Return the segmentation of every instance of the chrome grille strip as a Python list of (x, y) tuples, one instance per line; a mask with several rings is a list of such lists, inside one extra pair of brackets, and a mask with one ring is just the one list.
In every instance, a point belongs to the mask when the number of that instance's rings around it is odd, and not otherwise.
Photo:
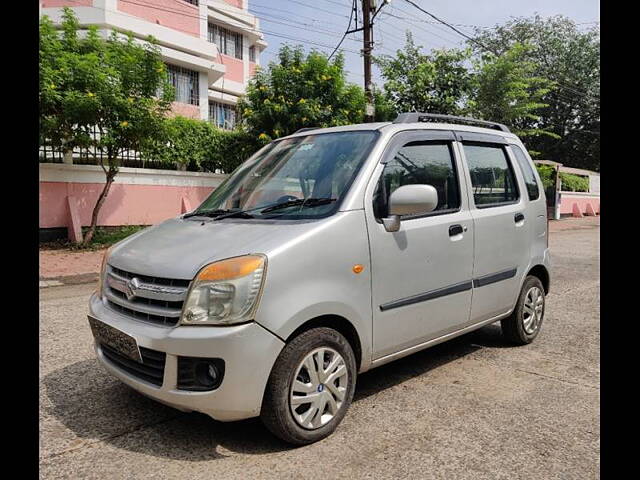
[(110, 288), (106, 288), (104, 293), (108, 300), (114, 303), (125, 307), (129, 309), (152, 315), (176, 318), (180, 317), (181, 313), (181, 309), (164, 308), (143, 304), (133, 301), (129, 301), (113, 293)]
[[(178, 287), (159, 285), (143, 282), (139, 282), (135, 290), (135, 296), (138, 297), (164, 301), (181, 302), (185, 300), (188, 289), (184, 287)], [(123, 293), (127, 294), (127, 284), (130, 280), (117, 274), (113, 271), (109, 271), (106, 281), (107, 285), (112, 289), (117, 290)]]

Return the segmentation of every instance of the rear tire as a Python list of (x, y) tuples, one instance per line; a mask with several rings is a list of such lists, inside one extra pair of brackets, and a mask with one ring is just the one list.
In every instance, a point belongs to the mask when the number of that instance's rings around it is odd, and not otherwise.
[(545, 313), (545, 293), (544, 288), (540, 279), (534, 276), (528, 276), (524, 282), (514, 310), (510, 316), (501, 321), (502, 332), (505, 338), (510, 342), (517, 345), (523, 345), (531, 343), (539, 333)]
[(261, 419), (264, 424), (273, 434), (286, 442), (296, 445), (306, 445), (330, 436), (344, 417), (353, 399), (357, 372), (355, 356), (349, 342), (338, 332), (330, 328), (320, 327), (303, 332), (288, 343), (278, 357), (271, 372), (265, 392), (261, 410)]

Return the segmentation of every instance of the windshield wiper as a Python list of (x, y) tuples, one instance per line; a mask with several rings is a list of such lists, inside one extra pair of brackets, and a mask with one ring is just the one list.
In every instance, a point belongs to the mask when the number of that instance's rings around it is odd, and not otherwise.
[(214, 209), (216, 210), (210, 210), (196, 211), (188, 213), (182, 216), (182, 219), (184, 219), (196, 216), (201, 216), (210, 217), (217, 216), (223, 214), (230, 213), (230, 210), (218, 209)]
[(213, 222), (221, 219), (233, 217), (246, 218), (253, 218), (255, 217), (247, 212), (252, 211), (256, 209), (249, 209), (247, 210), (242, 210), (228, 211), (228, 213), (225, 213), (221, 215), (219, 215), (213, 218)]
[(267, 213), (278, 210), (286, 208), (295, 206), (308, 207), (312, 207), (329, 204), (336, 201), (336, 198), (315, 198), (311, 197), (311, 198), (293, 200), (274, 205), (263, 209), (260, 213)]

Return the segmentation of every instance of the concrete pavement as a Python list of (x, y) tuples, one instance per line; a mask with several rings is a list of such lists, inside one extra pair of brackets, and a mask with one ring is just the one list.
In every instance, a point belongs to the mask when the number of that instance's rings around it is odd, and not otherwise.
[(41, 289), (40, 342), (40, 474), (42, 478), (269, 478), (298, 477), (302, 478), (567, 479), (594, 479), (599, 477), (599, 218), (551, 234), (553, 275), (544, 327), (534, 343), (524, 347), (508, 347), (500, 337), (499, 323), (360, 375), (352, 408), (334, 435), (318, 444), (294, 449), (273, 438), (256, 419), (224, 425), (200, 414), (178, 412), (139, 395), (106, 374), (95, 362), (86, 316), (87, 301), (94, 284)]

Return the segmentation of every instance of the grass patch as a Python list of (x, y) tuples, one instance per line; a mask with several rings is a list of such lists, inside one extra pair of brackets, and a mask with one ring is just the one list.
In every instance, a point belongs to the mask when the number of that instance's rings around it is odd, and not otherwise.
[[(147, 227), (148, 226), (132, 226), (110, 227), (97, 227), (96, 231), (90, 244), (86, 246), (75, 244), (67, 239), (62, 239), (50, 242), (40, 243), (40, 249), (47, 250), (57, 250), (61, 249), (82, 251), (93, 250), (97, 250), (107, 248), (125, 238)], [(83, 236), (89, 228), (83, 227)]]

